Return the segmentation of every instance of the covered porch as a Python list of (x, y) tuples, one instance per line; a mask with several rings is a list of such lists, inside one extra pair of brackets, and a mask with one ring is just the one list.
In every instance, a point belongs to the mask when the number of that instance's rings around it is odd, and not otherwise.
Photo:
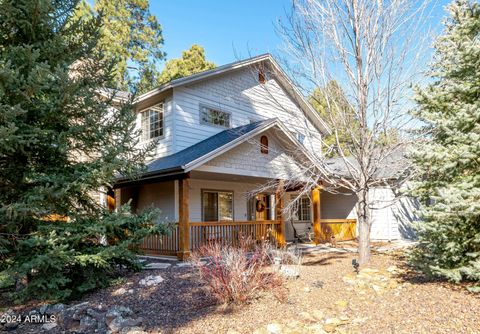
[[(131, 201), (133, 209), (137, 211), (152, 205), (161, 209), (161, 222), (172, 223), (172, 229), (168, 235), (155, 235), (145, 238), (140, 247), (141, 252), (147, 255), (175, 256), (182, 260), (186, 259), (193, 252), (210, 243), (219, 243), (232, 246), (238, 246), (242, 237), (257, 241), (267, 241), (278, 247), (283, 247), (290, 241), (294, 241), (296, 236), (291, 230), (295, 225), (299, 234), (311, 228), (313, 243), (330, 242), (333, 234), (339, 241), (355, 238), (355, 219), (322, 219), (322, 204), (321, 185), (309, 190), (309, 195), (302, 205), (298, 206), (296, 215), (284, 215), (284, 208), (295, 194), (295, 190), (286, 189), (284, 180), (270, 180), (258, 177), (223, 174), (195, 170), (186, 173), (152, 183), (116, 189), (117, 203), (122, 204)], [(254, 191), (269, 182), (277, 186), (267, 191), (264, 188), (260, 194)]]

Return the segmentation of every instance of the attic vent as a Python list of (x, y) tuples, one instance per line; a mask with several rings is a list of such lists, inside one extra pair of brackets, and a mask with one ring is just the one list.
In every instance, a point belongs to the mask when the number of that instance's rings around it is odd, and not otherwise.
[(263, 70), (259, 70), (258, 75), (258, 79), (259, 83), (264, 84), (266, 80), (265, 79), (265, 74)]
[(268, 154), (268, 140), (267, 136), (262, 136), (260, 139), (261, 148), (260, 150), (262, 154)]

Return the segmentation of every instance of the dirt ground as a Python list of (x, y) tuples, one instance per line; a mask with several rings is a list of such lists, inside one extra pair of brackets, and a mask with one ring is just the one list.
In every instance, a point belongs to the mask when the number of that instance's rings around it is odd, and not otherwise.
[[(370, 268), (356, 275), (351, 264), (354, 254), (344, 253), (306, 254), (298, 279), (286, 281), (284, 293), (265, 293), (247, 305), (239, 307), (217, 306), (193, 268), (173, 266), (167, 269), (148, 270), (129, 276), (119, 285), (90, 294), (76, 303), (86, 301), (105, 305), (124, 305), (131, 308), (136, 316), (143, 317), (145, 330), (152, 333), (325, 333), (480, 333), (480, 297), (466, 291), (465, 287), (442, 282), (428, 281), (406, 270), (401, 256), (382, 255), (378, 254), (373, 256)], [(165, 280), (156, 286), (147, 288), (139, 286), (139, 280), (148, 275), (161, 275)], [(120, 295), (116, 293), (120, 288), (131, 291)]]

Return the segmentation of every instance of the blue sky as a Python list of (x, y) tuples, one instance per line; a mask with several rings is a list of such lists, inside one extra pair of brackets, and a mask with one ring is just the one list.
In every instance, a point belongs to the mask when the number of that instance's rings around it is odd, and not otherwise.
[(164, 43), (164, 50), (167, 54), (167, 59), (180, 57), (183, 50), (187, 49), (194, 43), (202, 45), (206, 51), (207, 59), (221, 65), (234, 61), (239, 58), (247, 58), (250, 54), (254, 55), (269, 52), (274, 52), (281, 42), (274, 30), (274, 22), (284, 15), (286, 9), (290, 8), (290, 0), (239, 0), (235, 1), (227, 0), (220, 1), (208, 0), (197, 1), (191, 0), (150, 0), (151, 12), (156, 15), (163, 28)]
[[(177, 58), (181, 56), (182, 51), (187, 49), (194, 43), (202, 45), (206, 51), (207, 59), (221, 65), (249, 56), (268, 52), (275, 53), (278, 49), (282, 42), (275, 32), (274, 24), (278, 19), (285, 18), (285, 10), (290, 10), (291, 0), (154, 0), (150, 0), (151, 12), (156, 15), (162, 26), (165, 43), (163, 48), (167, 55), (167, 59)], [(447, 0), (431, 0), (437, 3), (437, 8), (434, 14), (434, 24), (444, 15), (444, 6), (450, 2)], [(162, 62), (159, 67), (164, 67)]]

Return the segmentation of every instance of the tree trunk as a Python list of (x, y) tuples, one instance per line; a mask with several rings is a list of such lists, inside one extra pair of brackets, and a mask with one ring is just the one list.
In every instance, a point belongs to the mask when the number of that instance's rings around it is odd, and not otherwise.
[(361, 265), (369, 262), (371, 253), (370, 252), (370, 217), (368, 203), (368, 189), (363, 188), (357, 195), (358, 196), (357, 217), (359, 236), (358, 252), (359, 256), (359, 262)]

